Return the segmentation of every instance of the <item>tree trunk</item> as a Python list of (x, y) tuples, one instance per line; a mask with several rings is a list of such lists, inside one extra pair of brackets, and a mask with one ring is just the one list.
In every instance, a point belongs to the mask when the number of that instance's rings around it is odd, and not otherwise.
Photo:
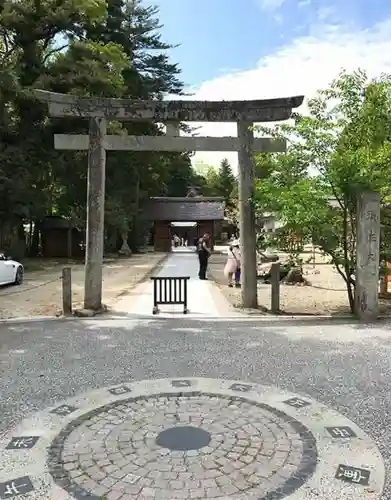
[(344, 261), (345, 265), (344, 265), (346, 277), (346, 283), (348, 295), (349, 304), (351, 312), (354, 313), (355, 311), (355, 299), (354, 294), (352, 289), (351, 272), (350, 265), (348, 265), (349, 261), (348, 243), (349, 233), (348, 228), (349, 230), (349, 221), (351, 220), (348, 216), (348, 209), (346, 208), (347, 204), (345, 199), (343, 215), (343, 243)]
[(355, 314), (355, 295), (353, 292), (352, 288), (352, 284), (348, 281), (346, 284), (347, 288), (349, 304), (351, 313)]
[(6, 229), (6, 224), (4, 223), (0, 223), (0, 252), (4, 251), (5, 242), (6, 238), (5, 239)]
[(35, 220), (34, 227), (33, 235), (32, 236), (30, 252), (30, 256), (35, 257), (39, 255), (40, 251), (40, 238), (41, 234), (42, 222), (41, 220)]
[(33, 220), (34, 219), (30, 218), (29, 223), (28, 242), (28, 249), (27, 251), (28, 255), (31, 255), (32, 244), (33, 234), (33, 226), (34, 228)]
[(136, 253), (139, 249), (140, 243), (140, 223), (139, 219), (140, 219), (139, 215), (140, 197), (140, 178), (138, 170), (137, 172), (135, 196), (135, 204), (136, 210), (133, 219), (131, 237), (131, 243), (132, 251)]

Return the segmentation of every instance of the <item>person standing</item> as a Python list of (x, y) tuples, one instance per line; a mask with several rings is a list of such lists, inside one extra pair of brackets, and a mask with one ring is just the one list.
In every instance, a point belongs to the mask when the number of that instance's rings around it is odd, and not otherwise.
[(228, 256), (226, 264), (224, 270), (224, 274), (227, 279), (229, 288), (233, 286), (233, 276), (235, 279), (235, 287), (240, 287), (241, 260), (240, 248), (240, 244), (238, 240), (234, 240), (231, 244), (228, 250)]
[(199, 267), (199, 279), (203, 280), (207, 279), (206, 275), (208, 263), (208, 260), (211, 254), (210, 241), (210, 235), (206, 232), (203, 237), (199, 241), (198, 247)]

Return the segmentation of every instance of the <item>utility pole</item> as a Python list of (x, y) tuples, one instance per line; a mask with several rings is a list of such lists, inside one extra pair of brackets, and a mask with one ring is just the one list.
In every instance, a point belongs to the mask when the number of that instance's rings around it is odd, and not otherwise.
[(105, 191), (105, 175), (106, 153), (104, 141), (106, 134), (106, 119), (103, 117), (91, 117), (89, 121), (88, 173), (87, 190), (87, 217), (85, 259), (85, 284), (84, 309), (91, 309), (96, 311), (102, 308), (102, 276), (104, 241), (104, 213)]
[(257, 308), (258, 304), (257, 293), (257, 271), (255, 217), (253, 205), (254, 172), (253, 153), (253, 142), (254, 140), (251, 122), (241, 120), (237, 122), (237, 129), (239, 141), (238, 159), (239, 167), (239, 224), (241, 256), (241, 276), (242, 286), (241, 290), (242, 304), (244, 308)]

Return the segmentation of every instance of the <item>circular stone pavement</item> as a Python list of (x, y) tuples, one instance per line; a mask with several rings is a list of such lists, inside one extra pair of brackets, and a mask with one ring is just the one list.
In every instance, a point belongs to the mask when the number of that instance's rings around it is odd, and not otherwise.
[(37, 499), (100, 499), (104, 500), (147, 499), (189, 499), (224, 498), (273, 500), (287, 498), (294, 500), (315, 498), (319, 500), (356, 499), (379, 499), (384, 482), (384, 468), (381, 456), (375, 444), (353, 423), (341, 415), (311, 399), (260, 385), (224, 380), (190, 378), (141, 381), (95, 391), (69, 400), (27, 419), (0, 440), (0, 498), (18, 497)]

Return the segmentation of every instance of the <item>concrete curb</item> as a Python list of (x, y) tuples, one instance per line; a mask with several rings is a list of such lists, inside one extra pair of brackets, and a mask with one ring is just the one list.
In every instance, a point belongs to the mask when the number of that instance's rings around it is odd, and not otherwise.
[(42, 316), (13, 318), (0, 320), (0, 325), (27, 323), (39, 323), (78, 321), (109, 321), (113, 320), (134, 321), (165, 321), (175, 319), (181, 319), (192, 320), (201, 322), (205, 321), (224, 322), (244, 322), (269, 323), (274, 326), (283, 325), (289, 323), (303, 323), (319, 325), (330, 323), (336, 324), (341, 323), (355, 325), (378, 325), (384, 322), (389, 322), (391, 319), (389, 316), (380, 316), (377, 322), (366, 323), (354, 318), (330, 316), (287, 316), (269, 315), (263, 316), (240, 314), (236, 313), (231, 316), (220, 317), (206, 316), (190, 316), (174, 318), (171, 316), (158, 315), (160, 316), (131, 314), (125, 315), (116, 313), (114, 310), (108, 313), (91, 317), (80, 317), (72, 316), (66, 317), (62, 316), (60, 317)]
[(0, 325), (2, 324), (28, 322), (32, 323), (39, 322), (57, 321), (61, 320), (66, 321), (73, 320), (77, 320), (81, 318), (79, 318), (68, 316), (67, 317), (61, 316), (58, 317), (54, 316), (36, 316), (32, 317), (22, 317), (3, 319), (0, 320)]

